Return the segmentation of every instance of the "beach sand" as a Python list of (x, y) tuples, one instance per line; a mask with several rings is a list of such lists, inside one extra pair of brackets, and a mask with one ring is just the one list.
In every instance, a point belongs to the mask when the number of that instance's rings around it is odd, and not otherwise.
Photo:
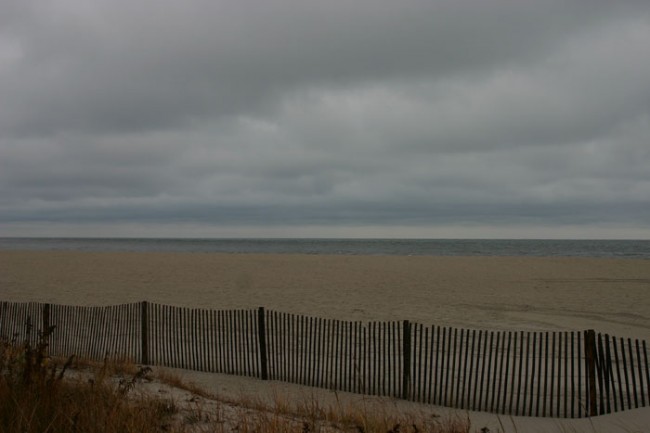
[[(0, 301), (33, 301), (80, 305), (108, 305), (146, 300), (173, 305), (217, 309), (264, 307), (280, 311), (348, 320), (411, 320), (423, 323), (481, 329), (512, 330), (581, 330), (590, 328), (620, 336), (650, 340), (650, 260), (574, 258), (379, 256), (344, 256), (269, 254), (127, 253), (19, 251), (0, 251)], [(474, 432), (485, 426), (492, 432), (633, 432), (650, 431), (650, 407), (590, 419), (562, 420), (501, 416), (475, 412), (458, 411), (385, 398), (381, 399), (234, 376), (178, 370), (182, 376), (214, 392), (228, 396), (252, 395), (269, 400), (280, 394), (296, 399), (315, 398), (324, 406), (344, 397), (353, 404), (366, 405), (379, 400), (379, 407), (470, 418)]]
[(347, 320), (410, 320), (422, 323), (478, 329), (511, 330), (575, 330), (592, 329), (623, 337), (650, 339), (650, 261), (592, 258), (482, 257), (372, 256), (264, 254), (52, 252), (47, 251), (0, 251), (0, 301), (35, 301), (79, 305), (106, 305), (142, 301), (214, 309), (255, 308), (260, 306), (279, 311)]

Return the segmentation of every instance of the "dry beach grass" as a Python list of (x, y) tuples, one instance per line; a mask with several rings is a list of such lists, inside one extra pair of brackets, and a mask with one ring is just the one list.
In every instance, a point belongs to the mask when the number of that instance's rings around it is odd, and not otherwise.
[(400, 432), (465, 433), (470, 431), (468, 419), (453, 418), (441, 419), (410, 413), (394, 414), (377, 407), (358, 407), (339, 404), (335, 407), (324, 407), (315, 399), (297, 403), (278, 395), (271, 404), (249, 396), (230, 398), (213, 394), (185, 381), (178, 375), (165, 370), (156, 373), (149, 367), (138, 367), (129, 363), (106, 360), (100, 364), (87, 361), (80, 361), (71, 356), (67, 361), (47, 357), (46, 333), (36, 346), (0, 338), (0, 432), (35, 433), (39, 432), (66, 433), (104, 432), (108, 433), (199, 432), (255, 432), (259, 433), (292, 432), (310, 433), (314, 432)]

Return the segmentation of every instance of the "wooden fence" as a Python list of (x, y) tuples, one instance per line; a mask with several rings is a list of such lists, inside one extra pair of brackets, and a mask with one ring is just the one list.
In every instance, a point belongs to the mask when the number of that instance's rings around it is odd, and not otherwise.
[(38, 337), (36, 330), (57, 326), (49, 341), (49, 351), (52, 356), (76, 355), (101, 360), (107, 356), (129, 359), (146, 364), (256, 377), (356, 393), (387, 396), (450, 407), (515, 415), (551, 417), (586, 417), (650, 405), (650, 373), (646, 341), (614, 337), (589, 330), (582, 332), (523, 332), (472, 330), (418, 324), (405, 321), (364, 323), (309, 317), (264, 310), (215, 310), (183, 308), (146, 302), (103, 307), (87, 307), (34, 303), (0, 302), (0, 337), (20, 342)]

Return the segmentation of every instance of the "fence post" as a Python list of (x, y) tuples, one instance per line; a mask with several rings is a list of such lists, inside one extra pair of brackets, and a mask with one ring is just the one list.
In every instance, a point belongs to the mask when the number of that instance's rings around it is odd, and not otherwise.
[(402, 340), (403, 344), (403, 365), (402, 388), (402, 398), (406, 400), (410, 394), (411, 361), (411, 323), (407, 320), (403, 320), (403, 336)]
[(264, 307), (258, 307), (258, 337), (260, 358), (261, 378), (263, 380), (267, 380), (268, 378), (267, 353), (266, 342), (265, 312)]
[(148, 301), (142, 301), (141, 306), (141, 363), (145, 365), (149, 364), (149, 358), (148, 341), (149, 337), (148, 326)]
[(50, 304), (46, 302), (43, 306), (43, 316), (42, 331), (44, 334), (49, 334), (50, 322)]
[(587, 380), (587, 395), (589, 416), (594, 416), (598, 415), (597, 408), (596, 373), (596, 355), (595, 330), (587, 330), (584, 332), (585, 336), (584, 340), (585, 348), (585, 356)]

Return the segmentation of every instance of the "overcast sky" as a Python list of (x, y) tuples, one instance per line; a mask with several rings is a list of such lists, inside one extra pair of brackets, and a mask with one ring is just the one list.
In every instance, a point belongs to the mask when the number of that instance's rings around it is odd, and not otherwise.
[(650, 2), (617, 0), (329, 0), (325, 1), (225, 0), (0, 0), (0, 236), (83, 236), (446, 237), (650, 238)]

